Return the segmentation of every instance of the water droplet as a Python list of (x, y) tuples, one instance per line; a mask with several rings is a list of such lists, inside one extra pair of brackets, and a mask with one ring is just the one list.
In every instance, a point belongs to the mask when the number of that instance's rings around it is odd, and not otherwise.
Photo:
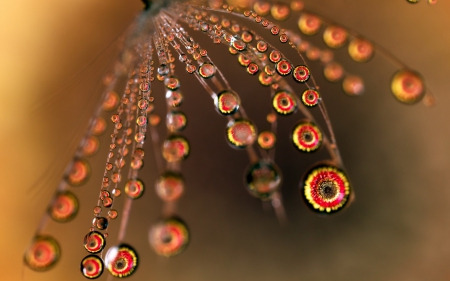
[(297, 0), (293, 0), (292, 2), (291, 0), (290, 6), (293, 11), (298, 12), (302, 11), (304, 7), (304, 5), (303, 1)]
[(25, 262), (28, 267), (33, 270), (38, 271), (44, 271), (49, 269), (53, 266), (59, 261), (60, 257), (60, 249), (59, 245), (55, 239), (49, 236), (38, 235), (34, 237), (34, 238), (29, 247), (26, 251), (24, 257)]
[(238, 96), (234, 91), (230, 90), (225, 90), (221, 92), (220, 92), (214, 100), (215, 105), (218, 112), (224, 115), (231, 115), (237, 112), (238, 108), (239, 110), (240, 101)]
[(180, 253), (185, 249), (188, 244), (190, 239), (190, 235), (186, 224), (180, 219), (176, 217), (170, 217), (172, 218), (165, 219), (159, 222), (152, 227), (149, 233), (149, 240), (150, 244), (157, 254), (168, 257), (176, 255)]
[(216, 71), (216, 67), (211, 63), (210, 62), (206, 62), (199, 66), (198, 73), (202, 78), (207, 79), (213, 77)]
[(271, 9), (271, 3), (268, 1), (263, 0), (259, 0), (254, 3), (253, 8), (257, 14), (261, 16), (265, 16), (269, 14)]
[(316, 34), (319, 30), (321, 26), (321, 21), (317, 16), (310, 14), (307, 13), (303, 13), (300, 17), (298, 22), (298, 26), (301, 32), (307, 35), (312, 35)]
[(328, 63), (324, 68), (324, 75), (327, 80), (331, 82), (336, 82), (342, 79), (343, 75), (344, 75), (344, 71), (341, 65), (335, 62), (330, 62), (332, 63)]
[(264, 41), (258, 41), (257, 45), (256, 47), (258, 51), (262, 53), (266, 52), (268, 48), (268, 44)]
[(406, 1), (412, 4), (415, 4), (419, 2), (421, 0), (408, 0)]
[(393, 77), (391, 81), (391, 90), (394, 95), (396, 99), (403, 103), (408, 104), (413, 104), (419, 101), (424, 97), (426, 90), (425, 82), (424, 81), (420, 74), (414, 71), (406, 69), (404, 69), (397, 72)]
[(351, 191), (350, 184), (344, 172), (330, 165), (324, 164), (325, 165), (320, 165), (313, 168), (308, 172), (302, 185), (302, 194), (309, 207), (310, 207), (315, 211), (324, 214), (328, 214), (336, 212), (340, 210), (349, 202), (349, 198)]
[(143, 163), (144, 163), (142, 159), (138, 158), (134, 158), (132, 159), (130, 164), (132, 169), (138, 170), (142, 169), (143, 165)]
[(298, 82), (303, 83), (309, 80), (310, 76), (310, 71), (308, 67), (304, 65), (300, 65), (295, 67), (292, 73), (294, 79)]
[(265, 200), (270, 199), (273, 193), (277, 191), (280, 185), (281, 181), (281, 176), (279, 170), (275, 164), (268, 162), (264, 161), (260, 161), (251, 165), (247, 170), (245, 178), (246, 184), (249, 192), (254, 196), (260, 199)]
[(116, 219), (118, 215), (118, 214), (117, 210), (113, 209), (112, 209), (108, 211), (108, 217), (111, 219)]
[(233, 147), (238, 148), (244, 148), (248, 146), (253, 144), (256, 139), (257, 134), (255, 125), (251, 121), (243, 119), (234, 120), (230, 121), (227, 127), (226, 135), (229, 142)]
[(293, 67), (291, 63), (287, 60), (285, 59), (281, 59), (276, 65), (276, 70), (278, 73), (279, 74), (283, 76), (289, 75), (292, 71)]
[(273, 18), (278, 21), (283, 21), (288, 19), (290, 15), (291, 10), (290, 10), (288, 5), (284, 3), (280, 2), (277, 2), (273, 4), (271, 9), (270, 11)]
[(270, 131), (264, 131), (260, 133), (257, 140), (260, 147), (267, 150), (270, 149), (272, 149), (275, 145), (276, 141), (276, 137), (275, 134)]
[(68, 191), (59, 192), (55, 197), (50, 208), (48, 210), (50, 217), (54, 220), (58, 222), (66, 222), (72, 220), (76, 215), (79, 209), (79, 205), (77, 197), (72, 193)]
[(108, 208), (112, 206), (113, 202), (113, 201), (111, 197), (105, 197), (102, 201), (103, 206), (106, 208)]
[(294, 113), (297, 109), (297, 101), (295, 97), (290, 92), (283, 90), (277, 92), (274, 96), (272, 101), (272, 105), (275, 110), (278, 114), (284, 115), (288, 115)]
[(349, 75), (344, 78), (342, 85), (344, 92), (349, 95), (354, 96), (360, 95), (364, 93), (364, 83), (362, 79), (360, 77), (352, 75)]
[(167, 88), (168, 89), (173, 91), (178, 89), (180, 86), (180, 82), (178, 78), (174, 76), (170, 76), (164, 80), (165, 85)]
[(91, 171), (89, 163), (85, 160), (80, 158), (81, 159), (74, 159), (72, 165), (72, 166), (68, 174), (66, 175), (65, 180), (72, 186), (79, 186), (84, 184), (88, 179), (90, 175), (90, 171)]
[(259, 69), (258, 65), (255, 63), (251, 62), (247, 67), (247, 73), (248, 73), (252, 75), (254, 75), (258, 73)]
[(166, 125), (169, 131), (173, 132), (177, 132), (181, 131), (185, 128), (187, 123), (187, 119), (185, 115), (180, 111), (172, 111), (167, 114), (166, 119)]
[(156, 184), (156, 192), (159, 197), (164, 201), (168, 202), (177, 200), (183, 194), (184, 190), (184, 181), (181, 174), (173, 172), (166, 172), (161, 175)]
[(113, 91), (111, 91), (107, 93), (102, 105), (103, 110), (107, 111), (111, 111), (117, 108), (120, 99), (117, 93)]
[(118, 188), (116, 188), (112, 190), (112, 194), (116, 197), (119, 197), (121, 194), (121, 190)]
[(242, 32), (241, 37), (242, 41), (246, 43), (251, 43), (253, 40), (253, 34), (246, 30)]
[(115, 277), (123, 278), (132, 275), (135, 271), (138, 265), (138, 257), (136, 251), (130, 246), (126, 244), (120, 244), (110, 248), (107, 253), (105, 258), (105, 262), (106, 266), (111, 274)]
[(280, 61), (282, 57), (280, 51), (276, 50), (272, 50), (270, 54), (269, 55), (269, 60), (274, 63), (276, 63)]
[(339, 48), (343, 46), (346, 42), (348, 37), (348, 34), (346, 30), (340, 27), (332, 25), (329, 25), (325, 30), (323, 34), (323, 39), (324, 41), (327, 45), (328, 46), (332, 48)]
[(171, 135), (165, 142), (164, 140), (162, 152), (164, 158), (169, 162), (176, 162), (184, 159), (189, 155), (190, 151), (190, 147), (188, 141), (184, 137), (175, 135)]
[(258, 79), (261, 84), (261, 85), (266, 86), (270, 86), (272, 84), (273, 80), (273, 76), (269, 76), (266, 72), (261, 72), (259, 75)]
[(80, 268), (83, 276), (89, 279), (95, 279), (101, 276), (103, 272), (104, 268), (104, 265), (102, 259), (96, 255), (87, 255), (81, 262)]
[(372, 44), (368, 41), (364, 39), (360, 38), (354, 38), (350, 43), (348, 47), (348, 51), (351, 58), (356, 61), (359, 62), (366, 62), (370, 60), (373, 56), (374, 52), (374, 48)]
[(306, 121), (302, 121), (298, 124), (297, 124), (292, 133), (292, 140), (296, 148), (303, 152), (313, 152), (317, 150), (321, 147), (322, 141), (322, 134), (318, 127), (314, 124), (310, 122)]
[(99, 218), (94, 218), (93, 225), (100, 230), (104, 230), (105, 229), (108, 227), (108, 220), (104, 217), (97, 217)]
[(302, 102), (305, 106), (312, 107), (317, 106), (320, 100), (320, 97), (319, 92), (313, 89), (307, 89), (302, 93), (302, 97), (301, 98)]
[(125, 193), (129, 198), (133, 199), (137, 199), (141, 197), (143, 193), (145, 188), (144, 184), (141, 180), (137, 179), (131, 179), (127, 181), (127, 182), (124, 189)]
[(106, 121), (102, 117), (98, 117), (94, 120), (92, 128), (92, 132), (91, 133), (96, 136), (102, 135), (105, 132), (107, 125)]
[(167, 91), (166, 94), (166, 100), (168, 105), (172, 107), (179, 107), (181, 104), (183, 100), (183, 96), (181, 92), (179, 91)]
[(147, 117), (145, 116), (139, 116), (136, 120), (136, 124), (141, 127), (147, 125)]
[(243, 54), (239, 54), (238, 57), (238, 61), (241, 66), (247, 67), (251, 62), (251, 61), (247, 56)]
[(92, 253), (92, 254), (101, 252), (104, 248), (106, 244), (106, 241), (104, 237), (101, 232), (96, 231), (92, 231), (85, 236), (83, 241), (85, 249), (90, 253)]
[(430, 5), (434, 5), (437, 4), (438, 0), (428, 0), (428, 4)]
[(86, 138), (83, 144), (82, 152), (84, 157), (92, 156), (98, 151), (99, 145), (99, 140), (94, 136), (90, 136)]

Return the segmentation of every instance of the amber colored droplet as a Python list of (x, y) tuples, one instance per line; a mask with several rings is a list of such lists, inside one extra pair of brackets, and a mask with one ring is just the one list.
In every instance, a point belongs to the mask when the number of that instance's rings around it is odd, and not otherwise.
[(290, 6), (292, 10), (292, 11), (299, 12), (303, 10), (304, 6), (304, 2), (299, 0), (293, 0), (295, 1), (291, 1)]
[(356, 96), (360, 95), (364, 93), (364, 82), (359, 76), (349, 75), (344, 78), (344, 79), (342, 83), (342, 86), (345, 93), (351, 96)]
[(351, 58), (356, 61), (359, 62), (366, 62), (370, 60), (373, 56), (374, 52), (374, 48), (372, 44), (368, 41), (364, 39), (360, 38), (354, 38), (350, 43), (348, 47), (348, 51)]
[(331, 62), (324, 67), (324, 75), (327, 80), (331, 82), (336, 82), (342, 79), (343, 75), (344, 75), (344, 71), (341, 65), (335, 62)]
[(303, 13), (299, 19), (298, 22), (298, 26), (301, 32), (307, 35), (312, 35), (316, 34), (319, 30), (321, 26), (321, 21), (317, 16), (310, 14), (307, 13)]
[(159, 115), (155, 114), (151, 114), (153, 115), (150, 115), (149, 121), (152, 126), (156, 126), (160, 123), (160, 119)]
[(346, 43), (348, 36), (348, 34), (346, 30), (340, 27), (331, 25), (326, 28), (323, 34), (323, 39), (326, 44), (330, 47), (333, 48), (337, 48), (341, 47)]
[(271, 14), (274, 19), (278, 21), (283, 21), (288, 19), (291, 11), (288, 5), (284, 3), (280, 2), (277, 2), (273, 4), (271, 10)]
[(260, 133), (257, 140), (260, 147), (264, 149), (270, 149), (274, 147), (276, 142), (276, 136), (270, 131), (264, 131)]
[(274, 123), (277, 119), (277, 117), (275, 113), (269, 113), (266, 118), (269, 123)]
[(408, 104), (413, 104), (419, 101), (424, 97), (426, 90), (425, 82), (420, 74), (412, 70), (404, 69), (397, 72), (393, 77), (391, 81), (391, 90), (394, 95), (396, 99), (403, 103)]

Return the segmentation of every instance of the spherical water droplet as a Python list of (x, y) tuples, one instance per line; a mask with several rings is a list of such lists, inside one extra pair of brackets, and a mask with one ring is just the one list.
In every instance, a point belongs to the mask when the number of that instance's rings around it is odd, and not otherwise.
[(136, 158), (134, 158), (132, 159), (130, 164), (132, 169), (138, 170), (142, 169), (143, 165), (143, 163), (144, 163), (142, 159)]
[(136, 119), (136, 123), (137, 125), (142, 127), (143, 126), (147, 125), (147, 117), (145, 116), (140, 116)]
[(164, 76), (168, 74), (170, 70), (169, 65), (165, 64), (161, 64), (158, 68), (157, 70), (158, 74)]
[(121, 190), (117, 188), (116, 188), (112, 190), (112, 194), (116, 197), (119, 197), (121, 194)]
[(214, 76), (216, 71), (216, 67), (211, 63), (210, 62), (206, 62), (199, 66), (198, 73), (202, 78), (207, 79), (208, 79)]
[(268, 49), (268, 44), (264, 41), (258, 41), (258, 42), (256, 47), (259, 52), (263, 53), (267, 51)]
[(391, 81), (391, 90), (394, 95), (396, 99), (403, 103), (408, 104), (413, 104), (419, 101), (424, 97), (426, 90), (425, 82), (424, 81), (420, 74), (414, 71), (406, 69), (404, 69), (397, 72), (393, 77)]
[(352, 75), (349, 75), (344, 78), (342, 85), (344, 92), (349, 95), (354, 96), (360, 95), (364, 93), (364, 83), (362, 79), (360, 77)]
[(322, 141), (322, 134), (318, 127), (314, 124), (310, 122), (306, 121), (301, 121), (294, 129), (292, 133), (292, 140), (296, 148), (303, 152), (313, 152), (317, 150), (321, 147)]
[(271, 9), (271, 3), (267, 1), (263, 0), (259, 0), (254, 3), (253, 8), (256, 13), (261, 16), (265, 16), (269, 14)]
[(123, 278), (132, 275), (135, 271), (138, 265), (138, 257), (136, 251), (130, 246), (126, 244), (120, 244), (117, 246), (111, 247), (108, 251), (105, 258), (105, 262), (106, 266), (111, 274), (115, 277)]
[(299, 0), (293, 0), (292, 2), (291, 0), (290, 6), (293, 11), (298, 12), (302, 11), (304, 7), (304, 2)]
[(344, 172), (334, 167), (327, 164), (320, 165), (313, 168), (308, 172), (302, 184), (302, 194), (309, 207), (315, 211), (324, 214), (330, 214), (341, 210), (349, 201), (351, 190), (350, 184)]
[(185, 115), (180, 111), (172, 111), (167, 114), (166, 119), (166, 125), (169, 131), (173, 132), (177, 132), (181, 131), (185, 128), (187, 123), (187, 119)]
[(374, 52), (374, 48), (372, 44), (368, 41), (364, 39), (360, 38), (354, 38), (350, 43), (348, 47), (348, 51), (351, 58), (356, 61), (359, 62), (366, 62), (370, 60), (373, 56)]
[(240, 101), (238, 96), (234, 91), (230, 90), (225, 90), (221, 92), (214, 99), (215, 106), (219, 113), (223, 114), (224, 115), (231, 115), (237, 112), (238, 108), (239, 110)]
[(72, 193), (68, 191), (59, 192), (55, 197), (52, 203), (48, 210), (50, 217), (54, 220), (58, 222), (66, 222), (72, 220), (76, 215), (79, 209), (79, 205), (77, 197)]
[(226, 133), (228, 141), (233, 147), (240, 148), (244, 148), (248, 146), (253, 144), (256, 139), (257, 131), (256, 133), (256, 128), (254, 124), (248, 120), (242, 119), (234, 120), (229, 122)]
[(180, 86), (180, 82), (178, 78), (174, 76), (173, 76), (166, 78), (164, 81), (166, 88), (173, 91), (178, 89)]
[(324, 68), (324, 75), (327, 80), (331, 82), (336, 82), (340, 80), (341, 80), (344, 75), (344, 70), (341, 65), (335, 62), (330, 62), (332, 63), (328, 63)]
[(251, 43), (253, 40), (253, 34), (250, 32), (246, 30), (242, 32), (241, 37), (242, 41), (246, 43)]
[(95, 279), (101, 276), (103, 272), (104, 268), (104, 265), (102, 259), (96, 255), (87, 255), (81, 262), (80, 268), (83, 276), (89, 279)]
[(259, 162), (252, 164), (247, 170), (245, 178), (246, 184), (249, 192), (254, 196), (258, 198), (263, 200), (270, 199), (273, 193), (278, 190), (281, 182), (281, 176), (279, 170), (275, 164), (269, 162), (263, 161), (259, 161)]
[(92, 231), (85, 236), (83, 241), (85, 249), (90, 253), (97, 253), (101, 252), (104, 248), (106, 244), (106, 241), (102, 233), (101, 233), (97, 231)]
[(297, 103), (296, 98), (292, 94), (287, 91), (283, 90), (277, 92), (274, 96), (272, 101), (272, 105), (275, 110), (278, 114), (287, 115), (294, 113), (297, 109)]
[(113, 209), (112, 209), (108, 211), (108, 217), (111, 219), (116, 219), (118, 215), (118, 214), (117, 210)]
[(94, 120), (92, 128), (92, 132), (91, 133), (96, 136), (102, 135), (105, 132), (107, 125), (106, 121), (102, 117), (98, 117)]
[(90, 136), (85, 139), (82, 150), (83, 156), (85, 156), (86, 157), (96, 155), (94, 154), (98, 151), (99, 145), (99, 140), (94, 136)]
[(189, 155), (190, 151), (190, 147), (188, 142), (186, 138), (182, 137), (183, 136), (171, 135), (165, 142), (164, 140), (162, 152), (164, 158), (169, 162), (175, 162), (180, 161), (184, 159)]
[(143, 182), (141, 180), (137, 179), (131, 179), (130, 181), (129, 179), (125, 185), (125, 186), (124, 190), (127, 196), (132, 199), (137, 199), (142, 196), (145, 187)]
[(346, 30), (340, 27), (332, 25), (329, 25), (325, 30), (323, 34), (323, 39), (324, 41), (329, 47), (334, 48), (339, 48), (343, 46), (346, 42), (348, 37), (348, 34)]
[(313, 89), (307, 89), (302, 93), (302, 97), (301, 98), (302, 102), (305, 106), (312, 107), (317, 106), (320, 100), (320, 97), (319, 92)]
[(168, 105), (172, 107), (179, 107), (181, 104), (183, 100), (183, 96), (181, 92), (179, 91), (167, 91), (166, 94), (166, 100)]
[(254, 75), (258, 73), (259, 71), (259, 66), (255, 63), (251, 62), (253, 63), (250, 63), (247, 67), (247, 73), (252, 74), (250, 75)]
[(166, 172), (162, 174), (156, 184), (156, 192), (159, 197), (164, 201), (168, 202), (177, 200), (184, 192), (184, 181), (181, 175), (177, 173), (173, 172)]
[(266, 86), (270, 86), (272, 84), (273, 80), (273, 76), (268, 75), (266, 72), (261, 72), (259, 75), (258, 79), (261, 85)]
[(430, 5), (434, 5), (437, 4), (438, 0), (428, 0), (428, 4)]
[(113, 201), (111, 197), (105, 197), (102, 201), (103, 206), (106, 208), (108, 208), (112, 206), (113, 202)]
[(310, 76), (310, 71), (308, 67), (304, 65), (300, 65), (295, 67), (292, 73), (294, 80), (300, 83), (303, 83), (309, 80)]
[(152, 227), (149, 233), (149, 240), (152, 247), (155, 251), (159, 255), (168, 257), (176, 255), (180, 253), (185, 249), (188, 244), (190, 239), (190, 235), (186, 224), (180, 219), (176, 217), (170, 217), (172, 218), (165, 219), (159, 222)]
[(321, 21), (317, 16), (310, 14), (307, 13), (303, 13), (300, 17), (298, 22), (298, 26), (301, 32), (307, 35), (312, 35), (316, 34), (319, 30), (321, 26)]
[(111, 91), (107, 93), (102, 105), (103, 110), (107, 111), (111, 111), (115, 109), (118, 106), (120, 99), (118, 95), (115, 91)]
[(272, 50), (270, 54), (269, 55), (269, 60), (274, 63), (276, 63), (280, 61), (282, 57), (281, 54), (281, 52), (277, 50)]
[(257, 140), (260, 147), (264, 149), (271, 149), (275, 146), (276, 140), (276, 136), (270, 131), (264, 131), (260, 133)]
[(97, 215), (101, 213), (102, 209), (100, 206), (95, 206), (93, 210), (95, 215)]
[(276, 65), (276, 71), (277, 71), (279, 75), (285, 76), (290, 74), (292, 72), (293, 68), (292, 64), (287, 60), (285, 59), (281, 59)]
[(408, 0), (406, 1), (412, 4), (415, 4), (419, 2), (421, 0)]
[(247, 67), (251, 62), (251, 61), (247, 56), (243, 54), (239, 54), (238, 57), (238, 61), (241, 66)]
[(95, 218), (93, 222), (93, 225), (100, 230), (103, 230), (107, 228), (108, 226), (108, 220), (104, 217), (97, 217), (99, 218)]
[(26, 251), (24, 257), (25, 262), (28, 267), (33, 270), (38, 271), (44, 271), (49, 269), (55, 265), (59, 261), (60, 257), (60, 249), (59, 245), (55, 239), (49, 236), (38, 235), (33, 238), (30, 246)]
[(273, 18), (278, 21), (283, 21), (288, 19), (291, 11), (288, 5), (284, 3), (280, 2), (277, 2), (272, 5), (271, 11), (270, 11)]
[(90, 171), (91, 171), (89, 163), (86, 160), (82, 159), (74, 159), (72, 165), (72, 166), (69, 172), (66, 176), (65, 178), (66, 182), (72, 186), (79, 186), (85, 183), (88, 179), (90, 175)]

